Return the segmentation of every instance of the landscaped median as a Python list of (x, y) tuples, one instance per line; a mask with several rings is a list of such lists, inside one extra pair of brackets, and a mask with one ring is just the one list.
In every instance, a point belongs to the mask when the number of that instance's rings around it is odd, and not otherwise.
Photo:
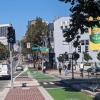
[(28, 69), (28, 70), (32, 76), (34, 78), (39, 81), (50, 81), (57, 80), (57, 78), (53, 76), (47, 75), (49, 74), (45, 74), (41, 71), (38, 71), (31, 68)]
[(66, 88), (56, 88), (52, 89), (47, 89), (47, 90), (54, 99), (55, 100), (92, 100), (92, 97), (89, 96), (79, 91), (74, 91), (70, 89)]
[[(52, 88), (46, 88), (46, 89), (48, 92), (52, 97), (53, 98), (55, 99), (53, 100), (92, 100), (92, 97), (87, 95), (84, 93), (80, 91), (74, 90), (69, 87), (64, 87), (66, 88), (62, 87), (56, 87)], [(30, 72), (31, 76), (37, 80), (40, 81), (45, 81), (43, 82), (47, 81), (51, 81), (56, 80), (56, 78), (47, 74), (42, 73), (42, 71), (37, 71), (32, 68), (30, 68), (29, 67), (28, 72)]]

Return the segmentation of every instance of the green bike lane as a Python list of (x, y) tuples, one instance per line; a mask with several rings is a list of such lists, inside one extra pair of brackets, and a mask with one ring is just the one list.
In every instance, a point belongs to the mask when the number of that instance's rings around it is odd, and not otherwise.
[(63, 82), (62, 80), (54, 76), (47, 73), (45, 74), (41, 72), (43, 71), (37, 71), (31, 68), (28, 70), (30, 72), (31, 76), (37, 80), (38, 80), (39, 84), (45, 88), (48, 92), (54, 99), (55, 100), (92, 100), (92, 97), (85, 94), (80, 91), (73, 90), (73, 89), (68, 86), (64, 83)]

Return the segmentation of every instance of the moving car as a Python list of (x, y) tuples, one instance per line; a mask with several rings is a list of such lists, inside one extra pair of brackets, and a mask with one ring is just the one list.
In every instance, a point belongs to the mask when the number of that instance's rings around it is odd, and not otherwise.
[(24, 66), (21, 65), (17, 66), (16, 71), (23, 71), (23, 67)]

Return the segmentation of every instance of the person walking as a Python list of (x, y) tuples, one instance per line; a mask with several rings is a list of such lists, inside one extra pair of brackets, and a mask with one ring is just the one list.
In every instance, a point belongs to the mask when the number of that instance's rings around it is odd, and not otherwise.
[(64, 68), (65, 76), (67, 75), (67, 68), (66, 64), (64, 64)]
[(46, 60), (44, 58), (43, 65), (43, 69), (42, 70), (44, 74), (46, 71)]
[(84, 69), (84, 65), (81, 61), (80, 68), (80, 77), (81, 75), (83, 79), (83, 73)]
[(58, 67), (59, 71), (59, 75), (61, 75), (62, 67), (60, 63)]

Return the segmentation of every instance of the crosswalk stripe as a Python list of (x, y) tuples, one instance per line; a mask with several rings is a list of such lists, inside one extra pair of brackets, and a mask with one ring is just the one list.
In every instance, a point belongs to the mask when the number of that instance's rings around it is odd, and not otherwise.
[(47, 82), (43, 82), (44, 85), (49, 84)]
[(51, 84), (55, 84), (53, 82), (49, 82)]

